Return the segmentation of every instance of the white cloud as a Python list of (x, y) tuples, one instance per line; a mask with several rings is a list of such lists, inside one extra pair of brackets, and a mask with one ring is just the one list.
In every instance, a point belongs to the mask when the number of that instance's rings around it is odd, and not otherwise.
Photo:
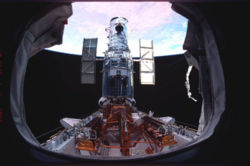
[[(107, 2), (103, 3), (95, 2), (85, 2), (83, 3), (73, 3), (73, 15), (69, 18), (68, 23), (65, 27), (63, 44), (59, 46), (55, 46), (51, 48), (52, 50), (69, 53), (77, 54), (81, 54), (83, 38), (98, 38), (97, 56), (103, 56), (103, 52), (107, 50), (107, 32), (105, 32), (105, 28), (109, 26), (109, 22), (112, 17), (119, 16), (126, 17), (129, 21), (127, 25), (128, 29), (128, 43), (133, 56), (139, 56), (139, 39), (150, 39), (154, 40), (155, 55), (166, 55), (175, 51), (179, 52), (181, 48), (173, 49), (173, 45), (183, 44), (183, 36), (185, 36), (185, 32), (179, 31), (176, 32), (174, 29), (160, 28), (163, 26), (172, 24), (180, 20), (176, 19), (176, 15), (171, 8), (171, 4), (167, 2)], [(178, 25), (185, 26), (185, 21), (182, 20)]]
[(187, 28), (187, 21), (183, 22), (182, 23), (183, 28)]
[(139, 57), (139, 40), (134, 39), (130, 39), (129, 41), (128, 39), (128, 45), (131, 51), (131, 55), (134, 57)]
[(163, 38), (164, 39), (159, 42), (155, 43), (154, 48), (155, 56), (168, 55), (179, 54), (184, 52), (183, 48), (182, 50), (182, 45), (184, 42), (185, 36), (185, 32), (181, 31), (163, 31), (161, 35), (163, 36)]

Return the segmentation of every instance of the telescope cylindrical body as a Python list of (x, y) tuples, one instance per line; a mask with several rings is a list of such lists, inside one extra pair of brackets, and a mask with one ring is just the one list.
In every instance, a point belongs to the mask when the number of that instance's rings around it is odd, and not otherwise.
[(126, 33), (127, 29), (126, 27), (127, 19), (119, 17), (116, 17), (110, 20), (109, 34), (108, 39), (109, 37), (108, 49), (105, 53), (104, 63), (103, 64), (103, 88), (102, 97), (118, 97), (133, 98), (134, 94), (133, 79), (133, 62), (127, 42), (127, 35)]

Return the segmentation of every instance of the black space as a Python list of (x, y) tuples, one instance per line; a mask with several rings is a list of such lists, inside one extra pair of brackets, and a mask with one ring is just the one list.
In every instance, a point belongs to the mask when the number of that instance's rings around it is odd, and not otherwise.
[[(59, 120), (64, 117), (82, 118), (98, 110), (98, 101), (102, 93), (102, 62), (97, 60), (96, 71), (96, 85), (82, 85), (80, 82), (80, 69), (81, 57), (54, 52), (43, 51), (30, 59), (27, 70), (26, 75), (24, 91), (24, 99), (28, 124), (35, 135), (38, 136), (48, 131), (61, 126)], [(156, 86), (146, 85), (139, 84), (139, 63), (135, 61), (134, 66), (135, 71), (134, 78), (135, 98), (137, 102), (136, 106), (140, 110), (147, 112), (150, 110), (155, 112), (154, 116), (172, 116), (178, 121), (184, 122), (197, 127), (201, 109), (201, 99), (198, 93), (198, 73), (195, 68), (191, 73), (190, 79), (192, 91), (195, 97), (200, 101), (196, 103), (187, 97), (185, 85), (185, 76), (188, 66), (186, 61), (184, 55), (175, 55), (177, 56), (155, 57), (156, 81)]]

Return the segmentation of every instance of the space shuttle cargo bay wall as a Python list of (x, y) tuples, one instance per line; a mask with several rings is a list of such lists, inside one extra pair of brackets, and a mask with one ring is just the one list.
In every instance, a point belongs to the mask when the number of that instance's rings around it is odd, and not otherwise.
[[(38, 30), (45, 30), (38, 27), (44, 20), (49, 19), (45, 17), (41, 17), (41, 19), (35, 20), (30, 24), (25, 32), (16, 52), (15, 61), (13, 66), (12, 73), (10, 91), (10, 109), (12, 113), (13, 120), (20, 135), (29, 143), (35, 147), (39, 151), (43, 153), (48, 153), (53, 154), (53, 153), (40, 149), (39, 148), (39, 144), (34, 136), (31, 132), (25, 120), (24, 115), (25, 112), (23, 102), (23, 87), (25, 72), (29, 58), (36, 52), (41, 49), (47, 46), (48, 43), (54, 43), (58, 40), (53, 38), (50, 40), (35, 40), (36, 35), (32, 34), (32, 30), (36, 30), (36, 31), (34, 32), (43, 33), (37, 31)], [(212, 86), (209, 87), (212, 89), (203, 89), (212, 94), (208, 94), (209, 97), (211, 95), (219, 99), (215, 101), (212, 97), (212, 102), (213, 106), (209, 105), (203, 105), (203, 109), (204, 115), (209, 116), (208, 121), (202, 120), (200, 121), (205, 122), (205, 126), (203, 128), (200, 139), (186, 147), (182, 148), (187, 148), (198, 143), (203, 141), (210, 137), (220, 119), (220, 116), (224, 110), (225, 98), (224, 79), (219, 58), (218, 50), (212, 33), (206, 20), (197, 8), (191, 4), (181, 4), (175, 3), (175, 10), (181, 10), (186, 12), (186, 15), (192, 15), (189, 20), (195, 19), (198, 23), (201, 19), (202, 21), (200, 26), (203, 30), (203, 35), (206, 54), (204, 61), (206, 61), (210, 72), (208, 75), (209, 82)], [(53, 19), (50, 25), (47, 21), (47, 26), (51, 26), (55, 29), (59, 28), (59, 29), (63, 28), (62, 23), (65, 19), (71, 15), (71, 7), (68, 5), (63, 5), (53, 10), (62, 14), (59, 22), (54, 22)], [(70, 156), (66, 156), (62, 155), (68, 159), (70, 159)], [(55, 13), (50, 11), (53, 17)], [(49, 37), (45, 35), (44, 38), (48, 39)], [(147, 158), (156, 157), (152, 155)], [(34, 41), (39, 41), (38, 43), (34, 43)], [(45, 44), (40, 42), (45, 41)], [(51, 18), (57, 18), (56, 16)], [(205, 104), (208, 101), (204, 101)], [(80, 159), (79, 157), (74, 159)], [(216, 69), (216, 72), (213, 70)], [(58, 32), (62, 32), (61, 30)], [(49, 34), (52, 32), (48, 32)], [(60, 35), (56, 37), (60, 37)]]

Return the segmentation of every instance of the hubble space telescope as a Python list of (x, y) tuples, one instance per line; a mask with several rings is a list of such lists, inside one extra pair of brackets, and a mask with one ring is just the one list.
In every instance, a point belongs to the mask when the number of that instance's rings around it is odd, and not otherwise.
[[(135, 107), (133, 74), (134, 74), (133, 64), (135, 60), (140, 63), (140, 80), (142, 84), (155, 84), (153, 46), (153, 41), (140, 41), (140, 60), (132, 58), (128, 45), (126, 29), (127, 18), (115, 17), (110, 20), (110, 27), (106, 29), (109, 41), (108, 45), (108, 49), (103, 60), (102, 96), (99, 101), (99, 110), (83, 119), (64, 118), (59, 121), (65, 129), (55, 134), (42, 144), (45, 149), (61, 153), (79, 156), (124, 157), (142, 156), (164, 152), (170, 152), (180, 147), (193, 141), (198, 137), (198, 133), (194, 129), (177, 125), (174, 118), (169, 116), (163, 117), (154, 117), (152, 112), (147, 113), (140, 111)], [(81, 73), (81, 84), (95, 84), (95, 65), (96, 57), (97, 39), (84, 39), (83, 46), (82, 64)]]

